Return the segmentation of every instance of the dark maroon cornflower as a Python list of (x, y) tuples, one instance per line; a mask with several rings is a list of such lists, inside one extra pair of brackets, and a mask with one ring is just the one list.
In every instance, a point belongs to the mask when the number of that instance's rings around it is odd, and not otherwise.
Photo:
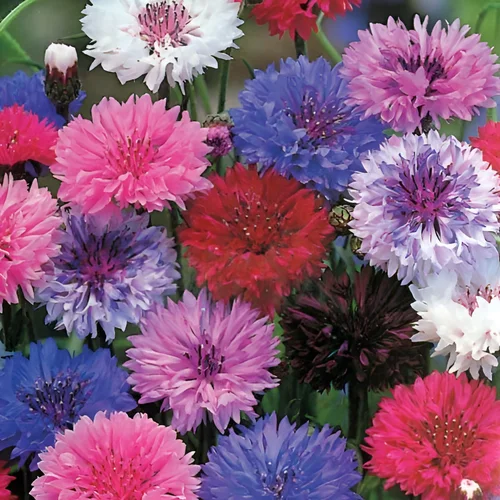
[(372, 390), (382, 390), (400, 383), (411, 383), (416, 376), (423, 374), (426, 345), (413, 343), (410, 339), (413, 332), (412, 324), (418, 320), (418, 314), (411, 308), (412, 296), (408, 288), (400, 285), (397, 279), (389, 277), (384, 273), (367, 266), (357, 273), (352, 282), (347, 274), (337, 276), (328, 269), (319, 280), (311, 283), (307, 290), (291, 298), (283, 314), (284, 341), (288, 360), (301, 382), (309, 383), (315, 390), (322, 391), (332, 388), (342, 389), (345, 385), (355, 381), (367, 384)]

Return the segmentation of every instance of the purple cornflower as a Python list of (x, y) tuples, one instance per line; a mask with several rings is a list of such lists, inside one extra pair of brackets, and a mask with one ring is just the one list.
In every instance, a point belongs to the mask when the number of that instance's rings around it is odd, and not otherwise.
[(209, 461), (203, 466), (202, 486), (199, 497), (203, 500), (277, 499), (298, 500), (337, 500), (360, 499), (358, 495), (350, 489), (359, 482), (361, 476), (356, 470), (356, 461), (354, 451), (345, 449), (346, 441), (326, 425), (321, 431), (317, 429), (309, 433), (309, 422), (297, 429), (285, 417), (278, 425), (276, 413), (259, 419), (252, 428), (238, 427), (238, 434), (232, 428), (228, 436), (220, 436), (218, 446), (212, 448), (208, 455)]
[(480, 151), (458, 141), (455, 137), (441, 138), (435, 130), (426, 135), (420, 136), (410, 134), (403, 137), (393, 136), (376, 151), (371, 153), (363, 163), (365, 171), (354, 175), (349, 191), (356, 205), (353, 211), (352, 232), (362, 240), (361, 252), (365, 254), (371, 265), (379, 266), (391, 276), (395, 274), (405, 284), (412, 281), (422, 285), (428, 275), (444, 268), (453, 268), (462, 276), (468, 275), (481, 259), (498, 257), (493, 233), (499, 230), (500, 197), (499, 178), (483, 159)]
[(148, 214), (137, 215), (133, 212), (119, 212), (111, 216), (82, 216), (64, 212), (65, 231), (60, 230), (58, 238), (61, 245), (61, 253), (53, 259), (47, 271), (46, 283), (37, 291), (36, 300), (47, 306), (46, 322), (57, 321), (56, 329), (65, 328), (69, 334), (73, 331), (81, 338), (90, 334), (95, 338), (98, 324), (102, 327), (109, 342), (115, 335), (115, 327), (125, 331), (127, 323), (138, 323), (144, 312), (149, 310), (155, 302), (162, 302), (164, 296), (173, 293), (176, 288), (174, 281), (180, 277), (175, 265), (176, 256), (173, 240), (166, 237), (164, 228), (148, 226)]
[[(55, 106), (46, 95), (44, 90), (45, 78), (45, 70), (42, 70), (30, 76), (20, 70), (11, 76), (5, 76), (0, 78), (0, 109), (18, 104), (26, 110), (35, 114), (41, 119), (45, 118), (59, 129), (65, 125), (65, 119), (57, 113)], [(76, 114), (82, 105), (86, 96), (85, 92), (80, 91), (77, 99), (71, 102), (69, 109), (71, 114)]]
[(11, 459), (20, 458), (20, 466), (34, 454), (35, 456), (31, 463), (31, 469), (36, 470), (38, 461), (37, 453), (54, 444), (57, 433), (71, 427), (83, 414), (93, 418), (98, 411), (129, 411), (135, 408), (136, 404), (129, 392), (130, 388), (126, 381), (127, 373), (117, 366), (117, 359), (110, 356), (110, 350), (102, 349), (92, 352), (85, 345), (81, 354), (72, 358), (67, 350), (58, 349), (54, 340), (50, 338), (44, 343), (31, 343), (29, 360), (18, 352), (5, 360), (5, 367), (0, 373), (0, 450), (12, 447)]
[(360, 41), (352, 43), (346, 50), (343, 59), (343, 68), (339, 71), (348, 84), (348, 105), (358, 106), (366, 117), (376, 116), (396, 131), (411, 132), (418, 128), (426, 129), (432, 123), (439, 127), (440, 118), (447, 120), (456, 117), (463, 120), (471, 120), (474, 115), (479, 113), (481, 107), (495, 107), (494, 97), (500, 93), (500, 79), (495, 75), (500, 66), (495, 64), (497, 57), (485, 42), (480, 42), (480, 35), (476, 34), (466, 37), (469, 26), (461, 26), (458, 19), (444, 30), (439, 20), (429, 34), (427, 30), (428, 16), (422, 22), (417, 14), (414, 21), (414, 29), (408, 30), (400, 20), (388, 19), (387, 25), (371, 24), (369, 30), (359, 32)]
[(383, 127), (376, 119), (361, 120), (362, 113), (345, 104), (347, 83), (339, 76), (340, 64), (333, 68), (322, 57), (313, 62), (302, 56), (298, 61), (292, 59), (282, 60), (278, 72), (272, 64), (265, 72), (257, 70), (255, 79), (249, 80), (240, 95), (242, 108), (229, 111), (235, 124), (233, 129), (235, 148), (251, 163), (259, 163), (264, 171), (272, 167), (283, 176), (291, 176), (309, 187), (317, 190), (330, 200), (335, 200), (345, 191), (353, 172), (361, 170), (360, 158), (368, 151), (378, 147), (383, 139)]

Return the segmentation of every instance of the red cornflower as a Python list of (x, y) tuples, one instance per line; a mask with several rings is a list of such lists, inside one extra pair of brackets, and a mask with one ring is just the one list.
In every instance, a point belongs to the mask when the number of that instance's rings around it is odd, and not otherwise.
[(471, 144), (482, 151), (484, 160), (490, 163), (494, 170), (500, 172), (500, 123), (498, 122), (489, 121), (485, 126), (479, 128), (479, 136), (470, 138)]
[(30, 112), (24, 110), (22, 106), (14, 105), (0, 109), (0, 167), (4, 166), (11, 167), (19, 163), (23, 163), (30, 160), (38, 162), (44, 165), (50, 165), (55, 159), (54, 147), (57, 140), (57, 131), (53, 125), (47, 123), (45, 119), (41, 121), (38, 116)]
[(344, 15), (347, 10), (352, 10), (354, 6), (360, 6), (362, 0), (309, 0), (304, 2), (304, 0), (263, 0), (263, 2), (255, 6), (252, 12), (256, 19), (257, 23), (262, 25), (268, 23), (271, 36), (279, 34), (280, 39), (287, 30), (293, 40), (297, 34), (307, 41), (313, 31), (317, 32), (317, 14), (318, 10), (324, 12), (326, 17), (334, 18), (338, 15)]
[(327, 247), (333, 238), (333, 229), (328, 222), (328, 213), (322, 206), (323, 200), (312, 191), (304, 188), (299, 182), (282, 177), (271, 170), (260, 177), (255, 167), (246, 168), (239, 164), (227, 171), (226, 178), (215, 175), (210, 178), (214, 186), (209, 192), (196, 198), (185, 214), (186, 225), (179, 233), (180, 242), (186, 246), (189, 263), (197, 270), (197, 283), (200, 287), (205, 281), (216, 300), (227, 299), (241, 294), (243, 298), (271, 315), (293, 288), (306, 278), (319, 276), (327, 253)]
[(5, 500), (18, 498), (16, 496), (12, 495), (8, 488), (9, 485), (13, 480), (15, 478), (9, 475), (9, 469), (5, 467), (6, 463), (0, 461), (0, 500)]
[(460, 498), (459, 488), (463, 480), (473, 481), (478, 484), (487, 498), (500, 493), (500, 401), (496, 401), (496, 390), (478, 381), (469, 382), (465, 374), (457, 378), (454, 374), (435, 372), (423, 379), (419, 378), (412, 386), (398, 385), (393, 391), (394, 399), (384, 398), (369, 430), (364, 450), (373, 456), (365, 467), (377, 476), (386, 479), (385, 488), (398, 484), (404, 492), (416, 496), (421, 495), (422, 500), (454, 500)]

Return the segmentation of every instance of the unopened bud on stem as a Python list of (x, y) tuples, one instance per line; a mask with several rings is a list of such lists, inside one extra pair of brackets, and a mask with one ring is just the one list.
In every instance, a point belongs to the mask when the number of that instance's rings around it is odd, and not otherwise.
[(81, 84), (78, 75), (78, 60), (77, 53), (74, 47), (63, 44), (58, 44), (52, 43), (47, 49), (45, 53), (45, 65), (46, 69), (45, 88), (45, 92), (49, 98), (56, 106), (58, 113), (65, 117), (68, 122), (69, 119), (69, 104), (78, 97), (81, 88)]

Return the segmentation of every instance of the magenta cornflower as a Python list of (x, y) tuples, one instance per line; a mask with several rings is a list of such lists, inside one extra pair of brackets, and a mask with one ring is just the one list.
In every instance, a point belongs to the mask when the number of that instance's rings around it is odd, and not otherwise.
[(43, 277), (42, 265), (58, 253), (58, 246), (53, 240), (53, 235), (60, 223), (60, 218), (56, 216), (57, 202), (46, 188), (39, 188), (36, 179), (29, 190), (25, 180), (13, 180), (12, 176), (7, 174), (0, 185), (0, 313), (3, 301), (12, 304), (17, 304), (19, 299), (17, 293), (19, 286), (28, 301), (32, 302), (34, 298), (34, 287)]
[(211, 150), (205, 143), (207, 132), (199, 123), (190, 120), (188, 113), (184, 113), (181, 120), (177, 121), (179, 107), (165, 110), (165, 100), (153, 102), (148, 94), (138, 98), (133, 96), (125, 103), (120, 104), (112, 98), (103, 100), (92, 109), (92, 121), (78, 117), (62, 130), (56, 148), (56, 162), (50, 167), (54, 176), (62, 182), (58, 195), (62, 200), (80, 205), (84, 213), (92, 214), (109, 210), (115, 204), (124, 209), (130, 205), (150, 211), (161, 210), (174, 202), (182, 208), (186, 199), (195, 193), (209, 189), (212, 184), (201, 176), (209, 164), (204, 156)]
[(422, 120), (433, 122), (438, 129), (440, 118), (447, 120), (454, 118), (469, 120), (478, 113), (481, 107), (495, 107), (494, 97), (500, 92), (500, 79), (495, 75), (499, 67), (495, 63), (497, 57), (485, 42), (480, 42), (480, 35), (476, 34), (466, 37), (469, 26), (460, 26), (459, 19), (443, 29), (439, 20), (429, 34), (427, 30), (428, 16), (422, 22), (417, 14), (414, 21), (414, 29), (408, 30), (400, 20), (396, 21), (390, 16), (387, 25), (371, 24), (370, 29), (359, 33), (360, 41), (352, 43), (346, 50), (343, 59), (344, 66), (341, 73), (349, 83), (349, 97), (346, 104), (359, 106), (365, 113), (365, 117), (377, 116), (395, 130), (411, 132), (422, 125)]
[(132, 418), (122, 412), (114, 413), (107, 417), (104, 412), (98, 412), (93, 421), (85, 416), (76, 423), (73, 430), (59, 434), (54, 447), (49, 447), (40, 456), (39, 468), (45, 474), (34, 481), (31, 495), (38, 500), (79, 499), (91, 498), (108, 499), (154, 499), (167, 498), (189, 500), (196, 500), (200, 480), (194, 476), (199, 472), (199, 466), (192, 464), (192, 454), (186, 454), (185, 444), (176, 437), (175, 431), (170, 427), (161, 426), (143, 414), (137, 414)]
[(162, 410), (173, 409), (172, 426), (181, 433), (196, 429), (200, 423), (210, 417), (221, 433), (225, 431), (231, 418), (239, 424), (241, 411), (252, 417), (256, 416), (253, 407), (257, 403), (254, 394), (277, 386), (277, 382), (268, 369), (279, 364), (277, 345), (279, 340), (273, 337), (273, 324), (267, 324), (268, 317), (260, 317), (260, 312), (244, 302), (237, 300), (231, 305), (211, 301), (206, 290), (202, 290), (197, 298), (187, 291), (178, 303), (168, 300), (167, 308), (158, 306), (146, 315), (141, 328), (142, 334), (128, 337), (134, 347), (128, 350), (127, 355), (132, 359), (123, 365), (133, 371), (128, 381), (141, 396), (140, 403), (163, 400)]
[(432, 131), (427, 135), (420, 136), (408, 134), (403, 137), (392, 136), (378, 151), (372, 151), (363, 162), (364, 172), (355, 173), (349, 191), (356, 205), (353, 211), (352, 232), (362, 240), (361, 252), (365, 254), (371, 265), (380, 267), (406, 284), (412, 281), (422, 286), (431, 274), (446, 268), (454, 270), (462, 277), (471, 272), (482, 259), (498, 258), (494, 233), (499, 231), (500, 199), (499, 177), (483, 159), (480, 151), (452, 137), (440, 137), (437, 131)]

